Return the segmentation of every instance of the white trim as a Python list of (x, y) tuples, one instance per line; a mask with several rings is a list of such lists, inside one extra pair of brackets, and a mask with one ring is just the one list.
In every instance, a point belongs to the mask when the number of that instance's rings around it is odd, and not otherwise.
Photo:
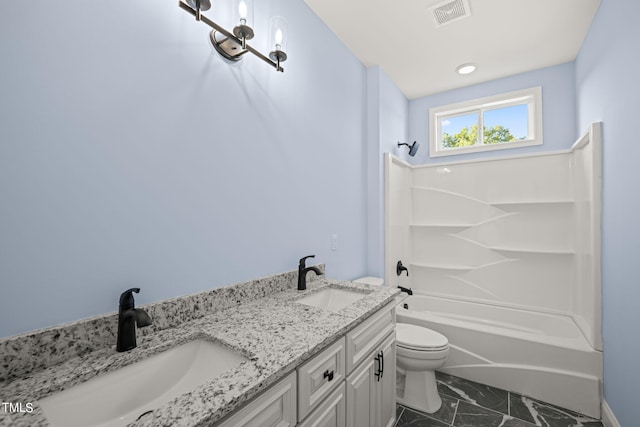
[(390, 153), (385, 153), (391, 156), (392, 162), (412, 169), (429, 168), (434, 168), (446, 166), (472, 163), (491, 162), (515, 159), (524, 158), (549, 156), (563, 154), (570, 154), (577, 149), (583, 148), (590, 139), (600, 138), (601, 126), (601, 122), (594, 122), (587, 132), (582, 135), (569, 149), (564, 149), (531, 153), (507, 155), (498, 157), (493, 157), (452, 161), (445, 161), (414, 165), (410, 164)]
[(606, 401), (604, 399), (602, 402), (602, 422), (605, 427), (621, 427), (621, 425), (616, 418), (613, 412)]
[(385, 158), (385, 162), (388, 162), (387, 157), (390, 158), (391, 162), (399, 165), (405, 167), (413, 168), (413, 165), (395, 156), (391, 153), (389, 152), (385, 152), (384, 154)]
[(388, 248), (390, 240), (390, 230), (391, 226), (390, 217), (390, 205), (389, 203), (391, 191), (390, 184), (390, 171), (393, 164), (395, 164), (412, 169), (411, 165), (398, 158), (391, 153), (385, 152), (383, 157), (384, 169), (384, 243), (383, 241), (384, 249), (384, 267), (383, 265), (384, 283), (385, 286), (391, 286), (395, 287), (395, 285), (391, 285), (391, 274), (388, 268), (391, 259), (390, 256), (390, 252)]
[[(531, 88), (472, 100), (429, 109), (429, 125), (430, 129), (429, 142), (429, 157), (437, 157), (470, 153), (542, 145), (543, 141), (542, 122), (542, 88), (540, 86)], [(440, 118), (477, 112), (479, 116), (478, 120), (481, 120), (482, 111), (522, 104), (526, 102), (529, 106), (528, 125), (529, 132), (528, 139), (487, 145), (481, 143), (471, 146), (444, 149), (440, 146), (442, 138), (442, 131), (440, 127)], [(482, 133), (483, 127), (479, 125), (479, 141), (483, 139)]]

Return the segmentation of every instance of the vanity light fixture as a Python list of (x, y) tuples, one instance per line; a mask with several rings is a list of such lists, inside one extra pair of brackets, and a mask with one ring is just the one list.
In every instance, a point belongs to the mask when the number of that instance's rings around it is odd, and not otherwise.
[(466, 75), (472, 73), (477, 69), (477, 65), (476, 65), (472, 63), (464, 63), (466, 64), (459, 65), (456, 69), (457, 74)]
[(233, 0), (234, 4), (235, 19), (237, 23), (231, 32), (227, 30), (201, 13), (211, 8), (211, 0), (179, 0), (179, 7), (193, 15), (197, 21), (202, 21), (213, 29), (210, 33), (210, 41), (218, 53), (226, 59), (233, 62), (239, 61), (246, 53), (250, 52), (279, 71), (285, 71), (280, 64), (288, 59), (285, 51), (288, 34), (287, 21), (281, 17), (273, 17), (270, 21), (270, 38), (273, 48), (267, 57), (246, 42), (254, 38), (254, 31), (251, 25), (253, 18), (253, 0)]

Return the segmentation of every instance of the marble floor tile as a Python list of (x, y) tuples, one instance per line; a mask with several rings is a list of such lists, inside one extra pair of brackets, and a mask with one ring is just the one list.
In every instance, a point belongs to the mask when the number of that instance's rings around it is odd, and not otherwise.
[[(432, 414), (423, 414), (428, 417), (445, 423), (449, 425), (452, 423), (457, 407), (459, 400), (445, 395), (441, 395), (442, 405), (440, 409), (436, 412)], [(415, 412), (420, 412), (420, 411), (407, 407), (404, 408), (411, 410)], [(405, 407), (399, 404), (398, 406)]]
[(446, 423), (451, 424), (455, 415), (457, 408), (459, 400), (445, 395), (441, 395), (442, 403), (442, 407), (435, 413), (428, 415), (435, 419)]
[(446, 395), (474, 405), (478, 405), (501, 413), (508, 414), (509, 408), (509, 397), (507, 391), (486, 385), (463, 379), (436, 371), (436, 375), (438, 390), (441, 395)]
[(502, 413), (500, 413), (462, 401), (460, 400), (453, 423), (453, 427), (535, 427), (535, 425)]
[(398, 404), (396, 404), (396, 420), (399, 420), (404, 409), (404, 407)]
[(449, 427), (450, 424), (439, 421), (419, 412), (413, 410), (409, 408), (404, 408), (399, 419), (397, 421), (395, 427)]
[(602, 422), (560, 407), (493, 387), (438, 372), (436, 372), (438, 388), (444, 404), (439, 411), (433, 414), (426, 414), (399, 404), (397, 406), (397, 418), (396, 427), (414, 426), (421, 427), (578, 427), (603, 427)]
[(525, 420), (538, 426), (551, 427), (603, 427), (602, 423), (598, 420), (593, 419), (588, 417), (562, 408), (513, 393), (510, 394), (510, 414), (518, 418)]

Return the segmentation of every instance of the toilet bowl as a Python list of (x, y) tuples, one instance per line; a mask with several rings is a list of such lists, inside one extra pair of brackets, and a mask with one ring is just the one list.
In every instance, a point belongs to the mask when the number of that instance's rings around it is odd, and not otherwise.
[(449, 349), (448, 340), (444, 335), (432, 330), (412, 324), (398, 323), (396, 329), (397, 365), (399, 376), (404, 375), (405, 380), (403, 390), (399, 390), (398, 402), (402, 404), (427, 413), (434, 413), (440, 409), (442, 401), (437, 389), (435, 370), (441, 367), (445, 364)]
[[(396, 345), (398, 377), (405, 377), (404, 384), (398, 391), (397, 402), (429, 414), (439, 411), (442, 401), (437, 389), (435, 370), (445, 365), (449, 349), (448, 339), (443, 335), (433, 330), (412, 324), (398, 323), (396, 327)], [(375, 285), (381, 285), (385, 282), (381, 278), (370, 277), (364, 277), (353, 282)]]

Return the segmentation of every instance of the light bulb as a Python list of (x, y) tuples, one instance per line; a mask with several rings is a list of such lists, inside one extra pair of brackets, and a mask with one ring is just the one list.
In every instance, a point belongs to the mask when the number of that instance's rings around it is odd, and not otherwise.
[(281, 46), (283, 39), (283, 34), (282, 30), (278, 28), (275, 33), (275, 36), (274, 36), (276, 48), (278, 51), (281, 47)]
[(269, 38), (274, 44), (274, 50), (270, 52), (269, 57), (274, 63), (277, 71), (284, 71), (279, 65), (287, 60), (287, 43), (290, 36), (288, 29), (288, 23), (282, 16), (274, 16), (270, 18), (269, 29)]
[(238, 10), (241, 21), (242, 20), (246, 22), (248, 11), (247, 5), (246, 5), (245, 1), (240, 1), (239, 3)]
[(467, 63), (461, 65), (456, 68), (456, 71), (458, 74), (465, 75), (472, 73), (477, 69), (476, 65), (472, 63)]

